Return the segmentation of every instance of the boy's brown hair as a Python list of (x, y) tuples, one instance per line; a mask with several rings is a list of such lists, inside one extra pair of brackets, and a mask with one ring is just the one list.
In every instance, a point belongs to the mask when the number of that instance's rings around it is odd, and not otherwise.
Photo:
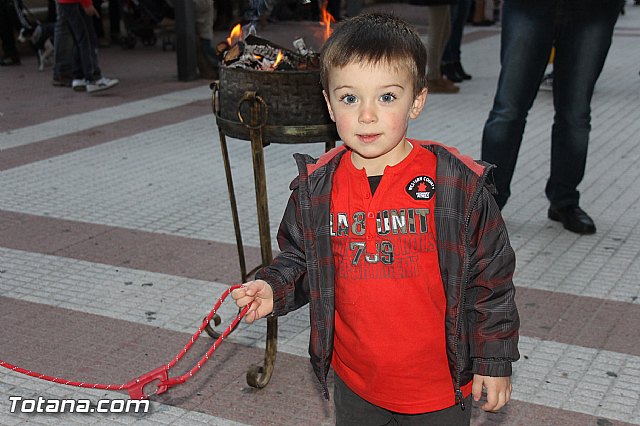
[(340, 68), (352, 63), (373, 64), (385, 63), (399, 68), (408, 67), (413, 79), (416, 97), (426, 85), (427, 51), (418, 33), (405, 21), (391, 14), (374, 12), (356, 16), (341, 23), (325, 43), (322, 50), (320, 60), (320, 79), (324, 90), (328, 92), (328, 78), (330, 70), (334, 68)]

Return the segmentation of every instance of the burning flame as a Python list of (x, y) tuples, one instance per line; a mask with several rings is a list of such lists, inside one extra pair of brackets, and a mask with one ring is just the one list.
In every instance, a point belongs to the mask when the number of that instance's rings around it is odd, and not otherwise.
[(331, 25), (332, 22), (335, 23), (335, 19), (327, 10), (327, 3), (325, 0), (321, 8), (321, 26), (325, 27), (324, 32), (324, 42), (328, 39), (332, 32)]
[(272, 67), (275, 69), (282, 60), (284, 57), (282, 50), (278, 50), (278, 53), (275, 61)]
[(243, 39), (243, 33), (241, 24), (237, 24), (231, 31), (231, 32), (228, 38), (226, 39), (229, 46), (231, 46), (237, 42), (238, 41)]

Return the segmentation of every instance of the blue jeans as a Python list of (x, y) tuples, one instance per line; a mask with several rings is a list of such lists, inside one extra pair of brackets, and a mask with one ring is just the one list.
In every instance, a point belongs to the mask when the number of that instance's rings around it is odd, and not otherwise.
[(461, 44), (465, 25), (471, 9), (472, 0), (459, 0), (457, 4), (450, 4), (451, 24), (451, 33), (443, 54), (442, 62), (445, 64), (460, 62), (461, 56)]
[(58, 3), (54, 37), (55, 56), (54, 79), (82, 78), (92, 81), (101, 78), (101, 72), (98, 65), (97, 54), (97, 39), (91, 17), (86, 14), (79, 3), (63, 4)]
[(555, 112), (551, 136), (551, 155), (550, 174), (545, 191), (552, 206), (559, 207), (579, 205), (578, 184), (582, 181), (585, 170), (591, 121), (590, 106), (595, 84), (602, 70), (611, 42), (613, 31), (623, 0), (504, 0), (503, 7), (501, 43), (501, 70), (493, 106), (485, 125), (482, 138), (482, 159), (497, 166), (494, 176), (498, 193), (495, 199), (500, 207), (504, 206), (510, 194), (510, 185), (522, 139), (528, 112), (533, 103), (546, 68), (552, 47), (555, 46), (553, 94)]

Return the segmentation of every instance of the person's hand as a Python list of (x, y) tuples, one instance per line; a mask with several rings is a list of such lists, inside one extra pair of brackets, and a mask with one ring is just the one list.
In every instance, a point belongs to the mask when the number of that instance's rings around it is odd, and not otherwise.
[(89, 6), (84, 8), (85, 13), (89, 16), (94, 16), (98, 18), (100, 18), (100, 15), (96, 8), (92, 5)]
[(478, 401), (481, 399), (483, 388), (486, 390), (486, 394), (487, 402), (479, 407), (485, 411), (496, 411), (503, 407), (510, 399), (512, 390), (511, 377), (496, 377), (484, 376), (475, 374), (473, 379), (472, 390), (473, 400)]
[(247, 323), (252, 323), (258, 319), (262, 318), (269, 314), (273, 311), (273, 291), (270, 285), (266, 282), (262, 280), (256, 280), (245, 283), (242, 287), (232, 291), (231, 295), (239, 308), (243, 308), (250, 303), (252, 303), (244, 318)]

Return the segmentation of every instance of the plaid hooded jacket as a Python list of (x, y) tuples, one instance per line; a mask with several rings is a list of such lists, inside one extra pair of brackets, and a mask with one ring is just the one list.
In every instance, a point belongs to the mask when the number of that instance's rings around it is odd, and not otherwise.
[[(512, 282), (516, 256), (510, 245), (505, 225), (486, 182), (492, 166), (478, 162), (436, 142), (410, 140), (413, 145), (422, 145), (437, 156), (435, 218), (439, 264), (447, 302), (445, 324), (449, 367), (456, 395), (462, 402), (460, 387), (470, 381), (474, 374), (493, 376), (511, 376), (511, 363), (520, 358), (517, 347), (519, 318), (514, 299), (515, 289)], [(323, 387), (324, 395), (328, 399), (327, 375), (330, 367), (333, 350), (334, 326), (334, 258), (331, 250), (330, 227), (330, 204), (334, 173), (346, 148), (342, 145), (315, 159), (305, 154), (294, 154), (300, 174), (290, 185), (292, 192), (278, 231), (278, 243), (281, 251), (270, 265), (258, 271), (255, 278), (267, 281), (274, 290), (274, 315), (282, 316), (309, 303), (311, 328), (309, 351), (314, 370)]]

